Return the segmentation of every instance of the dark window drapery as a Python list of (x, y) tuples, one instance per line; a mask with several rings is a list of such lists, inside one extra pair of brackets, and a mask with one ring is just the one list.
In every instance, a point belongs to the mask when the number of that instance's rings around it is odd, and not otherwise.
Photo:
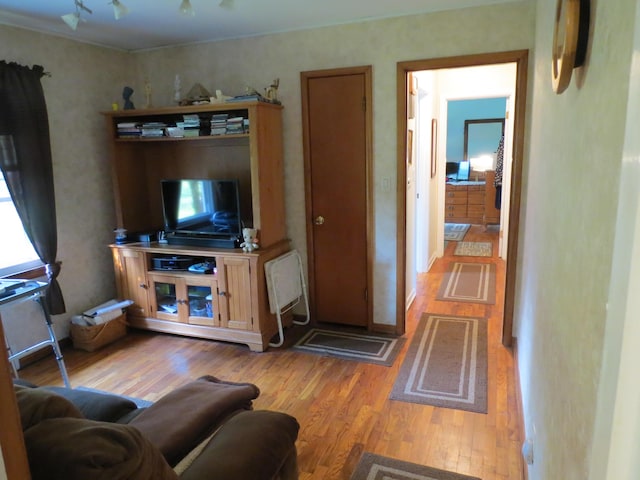
[(49, 282), (45, 302), (50, 314), (58, 314), (65, 313), (64, 299), (57, 279), (62, 265), (56, 260), (57, 250), (57, 227), (48, 117), (41, 80), (45, 73), (42, 66), (28, 67), (0, 60), (0, 164), (11, 196), (26, 233), (39, 257), (46, 267), (46, 271)]

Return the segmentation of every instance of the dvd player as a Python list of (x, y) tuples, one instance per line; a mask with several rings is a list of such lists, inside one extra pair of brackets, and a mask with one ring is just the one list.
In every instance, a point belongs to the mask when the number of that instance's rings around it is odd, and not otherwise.
[(194, 259), (192, 257), (173, 256), (169, 257), (153, 257), (153, 268), (156, 270), (188, 270), (189, 266), (195, 263)]

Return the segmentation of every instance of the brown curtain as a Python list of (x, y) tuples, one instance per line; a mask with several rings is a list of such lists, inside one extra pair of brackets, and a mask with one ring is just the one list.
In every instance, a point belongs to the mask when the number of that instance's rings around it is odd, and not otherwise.
[(40, 259), (45, 265), (49, 282), (45, 302), (50, 314), (66, 313), (63, 296), (57, 279), (62, 264), (56, 260), (57, 250), (57, 231), (55, 201), (48, 118), (41, 78), (46, 74), (41, 66), (28, 67), (0, 60), (0, 163), (9, 191), (27, 235)]

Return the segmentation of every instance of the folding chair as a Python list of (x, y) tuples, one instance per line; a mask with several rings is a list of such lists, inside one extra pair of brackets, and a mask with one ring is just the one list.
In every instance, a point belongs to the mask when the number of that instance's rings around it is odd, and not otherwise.
[(284, 342), (284, 337), (282, 319), (282, 315), (292, 309), (303, 300), (307, 319), (303, 321), (292, 321), (297, 325), (309, 324), (310, 316), (306, 286), (303, 273), (301, 257), (295, 249), (291, 251), (265, 263), (265, 272), (271, 313), (277, 315), (279, 342), (268, 343), (272, 347), (280, 347)]

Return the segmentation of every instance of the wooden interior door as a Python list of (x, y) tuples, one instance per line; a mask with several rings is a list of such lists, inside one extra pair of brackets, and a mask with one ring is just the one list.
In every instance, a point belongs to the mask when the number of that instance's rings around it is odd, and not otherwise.
[(371, 131), (370, 125), (371, 67), (302, 73), (303, 121), (305, 156), (310, 306), (314, 323), (324, 322), (366, 327), (370, 326), (371, 310), (370, 289), (369, 180), (370, 170), (369, 159)]

